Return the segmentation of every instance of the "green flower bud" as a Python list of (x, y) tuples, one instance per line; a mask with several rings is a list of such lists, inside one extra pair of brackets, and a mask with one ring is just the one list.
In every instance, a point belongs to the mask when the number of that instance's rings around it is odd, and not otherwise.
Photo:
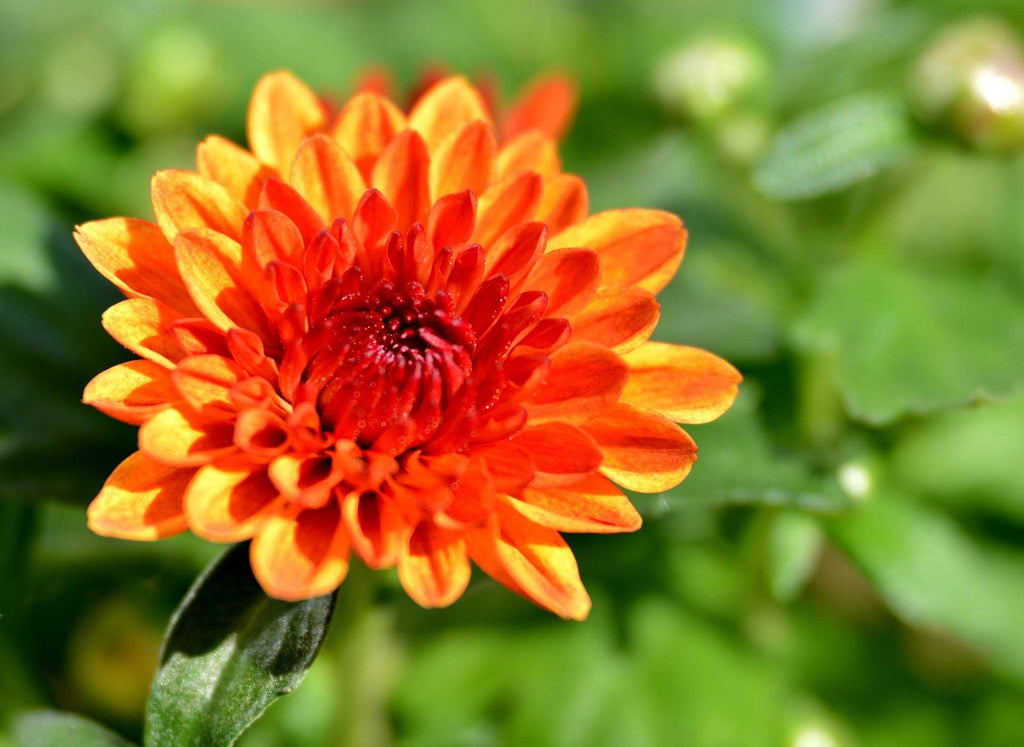
[(767, 80), (770, 64), (761, 49), (747, 40), (728, 37), (704, 37), (689, 42), (668, 56), (658, 67), (655, 74), (655, 86), (658, 97), (668, 109), (699, 121), (717, 120), (747, 98)]
[(988, 17), (952, 25), (918, 59), (910, 81), (910, 102), (921, 121), (951, 131), (970, 146), (983, 150), (1008, 152), (1024, 147), (1024, 51), (1018, 38), (1000, 21)]

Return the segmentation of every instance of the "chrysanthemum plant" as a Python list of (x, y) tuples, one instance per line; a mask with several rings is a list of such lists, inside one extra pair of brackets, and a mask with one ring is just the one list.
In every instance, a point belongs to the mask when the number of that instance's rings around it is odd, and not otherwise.
[(103, 314), (104, 329), (139, 358), (100, 373), (85, 389), (85, 402), (139, 428), (138, 449), (115, 469), (88, 510), (89, 526), (100, 535), (151, 541), (189, 530), (213, 542), (238, 543), (201, 575), (171, 623), (147, 711), (146, 744), (230, 744), (277, 696), (298, 684), (326, 635), (338, 588), (355, 558), (374, 570), (395, 568), (404, 591), (424, 608), (450, 606), (464, 593), (474, 564), (498, 583), (564, 618), (584, 619), (591, 605), (563, 532), (613, 533), (637, 530), (642, 520), (623, 491), (660, 492), (683, 481), (696, 458), (696, 445), (677, 423), (706, 423), (727, 410), (741, 378), (728, 363), (700, 349), (649, 341), (659, 317), (657, 297), (683, 259), (687, 233), (676, 216), (656, 210), (624, 209), (590, 215), (582, 179), (562, 172), (555, 142), (571, 115), (572, 89), (556, 78), (533, 87), (496, 123), (486, 99), (461, 77), (442, 79), (405, 111), (370, 89), (357, 94), (335, 114), (294, 76), (280, 71), (262, 78), (252, 96), (247, 123), (250, 151), (214, 135), (199, 145), (197, 171), (159, 171), (151, 184), (156, 223), (127, 217), (100, 220), (77, 227), (76, 240), (92, 264), (128, 297)]

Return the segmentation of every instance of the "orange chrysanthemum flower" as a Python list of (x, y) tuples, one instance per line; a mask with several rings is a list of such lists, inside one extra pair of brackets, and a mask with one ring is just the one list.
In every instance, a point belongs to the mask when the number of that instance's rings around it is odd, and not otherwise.
[(479, 93), (460, 77), (433, 86), (406, 114), (377, 93), (362, 91), (329, 122), (324, 104), (293, 75), (278, 71), (258, 83), (248, 113), (250, 152), (214, 135), (198, 148), (198, 172), (159, 171), (151, 184), (156, 223), (118, 217), (80, 225), (75, 237), (90, 262), (129, 297), (104, 313), (104, 329), (140, 358), (107, 370), (88, 383), (83, 400), (117, 419), (140, 425), (138, 450), (117, 467), (89, 508), (89, 526), (99, 534), (148, 541), (186, 530), (219, 543), (250, 540), (253, 573), (270, 595), (290, 601), (330, 592), (343, 581), (353, 552), (372, 568), (396, 567), (403, 587), (421, 606), (446, 606), (463, 594), (474, 563), (502, 584), (566, 618), (584, 618), (590, 605), (572, 553), (559, 532), (632, 532), (641, 520), (620, 488), (648, 492), (670, 489), (685, 477), (695, 459), (696, 445), (676, 423), (706, 423), (730, 407), (740, 376), (728, 363), (702, 350), (647, 341), (660, 315), (655, 295), (672, 277), (683, 256), (686, 233), (676, 216), (655, 210), (627, 209), (588, 215), (584, 183), (562, 172), (544, 107), (535, 96), (509, 115), (501, 143)]

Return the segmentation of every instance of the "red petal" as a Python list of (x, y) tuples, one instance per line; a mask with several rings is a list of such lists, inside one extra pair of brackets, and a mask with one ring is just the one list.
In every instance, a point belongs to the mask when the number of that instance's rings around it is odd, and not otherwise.
[(429, 155), (423, 139), (414, 130), (407, 130), (396, 137), (381, 154), (374, 169), (371, 183), (381, 191), (398, 213), (398, 226), (404, 229), (416, 222), (425, 223), (430, 206), (429, 179)]
[(524, 172), (505, 178), (490, 187), (479, 197), (476, 229), (473, 240), (486, 247), (512, 226), (532, 220), (539, 205), (544, 182), (541, 176), (532, 172)]
[(512, 443), (532, 455), (537, 475), (530, 485), (541, 486), (562, 485), (576, 481), (598, 469), (602, 463), (602, 451), (590, 435), (571, 424), (557, 421), (533, 425), (529, 425), (516, 435)]
[(588, 304), (596, 292), (600, 281), (601, 264), (595, 251), (588, 249), (561, 249), (554, 252), (548, 252), (540, 258), (523, 284), (524, 288), (543, 291), (548, 296), (547, 316), (568, 316), (578, 311)]
[(602, 346), (579, 341), (563, 347), (551, 356), (551, 368), (546, 382), (531, 398), (527, 405), (530, 421), (559, 420), (580, 423), (597, 416), (617, 402), (629, 376), (629, 368), (619, 356)]
[(136, 451), (115, 469), (88, 508), (88, 526), (94, 532), (101, 535), (134, 540), (153, 540), (180, 533), (187, 528), (182, 505), (183, 493), (195, 470), (178, 469), (153, 462), (141, 453)]
[(447, 195), (436, 202), (431, 211), (427, 225), (427, 230), (436, 251), (446, 247), (457, 248), (469, 240), (474, 228), (476, 211), (476, 198), (472, 191), (467, 190)]
[(368, 492), (362, 494), (353, 492), (344, 497), (342, 504), (342, 513), (354, 548), (364, 562), (371, 568), (378, 569), (393, 566), (397, 559), (401, 545), (405, 540), (404, 535), (408, 533), (405, 523), (392, 498)]

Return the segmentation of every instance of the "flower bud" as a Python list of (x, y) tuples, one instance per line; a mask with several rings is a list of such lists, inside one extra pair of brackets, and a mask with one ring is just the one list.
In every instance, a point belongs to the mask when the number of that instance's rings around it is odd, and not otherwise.
[(655, 86), (658, 97), (668, 109), (699, 121), (715, 120), (749, 97), (767, 79), (769, 63), (761, 49), (749, 41), (737, 38), (716, 36), (697, 39), (685, 44), (667, 57), (658, 67), (655, 76)]
[(910, 102), (921, 121), (951, 131), (970, 146), (983, 150), (1008, 152), (1024, 147), (1024, 50), (1013, 32), (998, 20), (986, 17), (952, 25), (919, 58), (910, 81)]

